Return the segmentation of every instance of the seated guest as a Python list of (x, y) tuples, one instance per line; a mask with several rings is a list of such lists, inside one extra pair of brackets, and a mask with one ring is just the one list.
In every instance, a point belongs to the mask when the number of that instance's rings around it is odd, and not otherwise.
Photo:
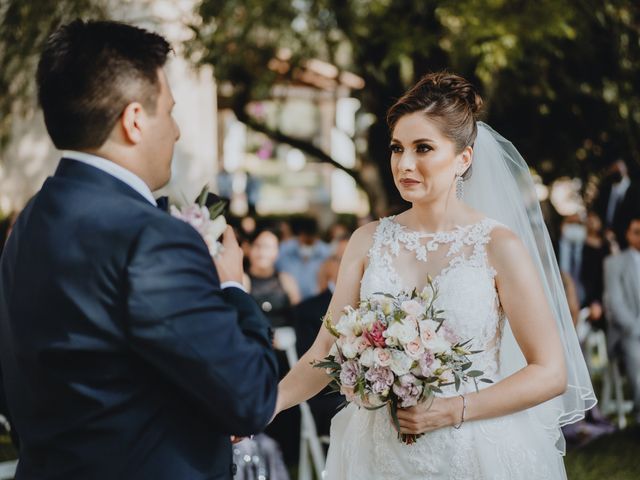
[(640, 421), (640, 212), (636, 211), (632, 216), (626, 231), (626, 240), (629, 246), (622, 253), (607, 258), (605, 262), (605, 285), (604, 302), (608, 321), (608, 337), (612, 353), (621, 355), (627, 373), (633, 396), (636, 418)]
[(300, 293), (295, 279), (289, 274), (285, 272), (279, 272), (276, 268), (276, 262), (279, 251), (279, 239), (275, 232), (267, 229), (256, 231), (249, 241), (248, 268), (249, 289), (251, 294), (266, 315), (271, 321), (273, 327), (285, 326), (290, 324), (290, 307), (300, 302)]
[[(249, 241), (248, 268), (248, 290), (270, 321), (273, 327), (280, 327), (292, 324), (291, 315), (291, 306), (300, 302), (300, 293), (295, 279), (289, 273), (277, 271), (276, 264), (279, 251), (279, 238), (273, 230), (263, 229), (255, 232)], [(289, 409), (274, 419), (264, 432), (279, 444), (284, 454), (284, 459), (288, 465), (293, 465), (297, 462), (299, 445), (300, 414), (298, 409)], [(289, 370), (289, 366), (285, 351), (276, 351), (281, 379)], [(257, 444), (253, 447), (258, 448)]]

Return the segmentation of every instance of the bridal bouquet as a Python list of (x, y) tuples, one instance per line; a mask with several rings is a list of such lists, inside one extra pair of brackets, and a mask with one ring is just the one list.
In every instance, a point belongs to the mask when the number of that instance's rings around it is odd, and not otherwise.
[(198, 197), (195, 203), (180, 207), (173, 205), (169, 206), (171, 215), (189, 224), (198, 231), (203, 238), (209, 250), (210, 255), (214, 257), (222, 252), (222, 245), (218, 240), (226, 228), (227, 224), (223, 213), (227, 203), (219, 199), (210, 206), (208, 208), (206, 204), (209, 196), (208, 187), (205, 186)]
[[(427, 286), (421, 291), (404, 292), (397, 296), (385, 294), (375, 294), (361, 302), (357, 308), (347, 306), (335, 327), (327, 315), (323, 324), (336, 339), (328, 357), (314, 365), (318, 368), (324, 368), (332, 380), (331, 385), (346, 397), (347, 401), (368, 409), (374, 410), (388, 405), (396, 428), (400, 430), (397, 414), (398, 408), (407, 408), (431, 399), (434, 395), (443, 393), (442, 387), (453, 385), (457, 391), (463, 382), (474, 381), (477, 390), (478, 381), (492, 383), (491, 379), (483, 378), (484, 372), (471, 369), (472, 365), (469, 356), (481, 352), (470, 350), (471, 339), (462, 342), (447, 325), (442, 310), (437, 310), (434, 304), (438, 294), (437, 288), (429, 277)], [(399, 439), (407, 444), (414, 443), (420, 435), (398, 434)]]

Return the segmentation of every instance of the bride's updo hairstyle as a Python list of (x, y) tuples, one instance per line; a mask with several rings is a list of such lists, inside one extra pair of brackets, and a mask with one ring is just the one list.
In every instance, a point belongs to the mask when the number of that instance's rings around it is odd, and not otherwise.
[[(473, 85), (461, 76), (444, 71), (425, 75), (421, 80), (401, 97), (389, 110), (387, 114), (387, 122), (391, 133), (400, 118), (411, 113), (422, 112), (439, 126), (443, 134), (454, 142), (457, 154), (462, 152), (467, 145), (473, 147), (477, 134), (477, 127), (476, 123), (482, 108), (483, 101)], [(467, 179), (471, 173), (471, 167), (463, 174), (463, 179)]]

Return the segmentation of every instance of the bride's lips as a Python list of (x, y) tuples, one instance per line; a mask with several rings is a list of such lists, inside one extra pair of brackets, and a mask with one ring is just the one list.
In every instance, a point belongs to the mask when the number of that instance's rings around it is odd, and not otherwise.
[(410, 187), (415, 186), (420, 184), (420, 182), (416, 180), (412, 179), (400, 179), (399, 182), (403, 187)]

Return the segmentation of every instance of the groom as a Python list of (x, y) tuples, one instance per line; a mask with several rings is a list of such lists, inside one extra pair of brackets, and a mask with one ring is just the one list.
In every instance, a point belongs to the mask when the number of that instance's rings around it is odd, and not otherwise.
[(231, 230), (224, 233), (224, 254), (213, 264), (203, 240), (193, 228), (157, 208), (151, 193), (169, 182), (173, 147), (180, 133), (171, 113), (174, 102), (163, 68), (171, 48), (161, 36), (116, 22), (74, 22), (59, 29), (48, 39), (37, 69), (38, 94), (48, 132), (57, 148), (64, 151), (59, 166), (18, 218), (0, 262), (0, 363), (12, 418), (21, 442), (17, 479), (231, 479), (232, 473), (230, 434), (247, 435), (263, 430), (274, 412), (278, 378), (267, 320), (239, 284), (242, 277), (242, 255)]

